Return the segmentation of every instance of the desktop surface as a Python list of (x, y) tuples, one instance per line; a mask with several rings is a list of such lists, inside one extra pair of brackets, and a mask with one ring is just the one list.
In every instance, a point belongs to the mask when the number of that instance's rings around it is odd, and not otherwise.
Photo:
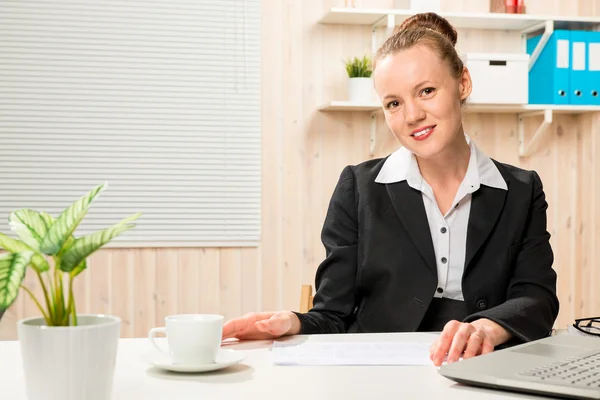
[[(144, 358), (152, 348), (147, 339), (120, 339), (112, 400), (142, 399), (146, 400), (218, 398), (295, 400), (340, 399), (410, 399), (429, 398), (449, 400), (543, 399), (548, 397), (521, 394), (463, 385), (442, 376), (434, 365), (424, 366), (283, 366), (274, 364), (271, 357), (272, 341), (250, 341), (223, 345), (228, 349), (243, 353), (246, 357), (241, 363), (218, 371), (194, 374), (167, 372), (150, 365)], [(0, 375), (2, 379), (1, 397), (13, 400), (26, 400), (25, 385), (22, 370), (19, 343), (15, 341), (0, 342)], [(290, 339), (302, 341), (397, 341), (431, 343), (438, 335), (430, 333), (389, 333), (385, 334), (354, 334), (298, 336)]]

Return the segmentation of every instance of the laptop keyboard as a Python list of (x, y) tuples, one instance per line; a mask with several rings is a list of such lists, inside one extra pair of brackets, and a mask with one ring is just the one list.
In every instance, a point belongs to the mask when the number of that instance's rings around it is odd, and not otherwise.
[(600, 388), (600, 351), (596, 353), (582, 357), (577, 357), (569, 358), (565, 360), (534, 368), (524, 372), (519, 373), (519, 375), (538, 380), (550, 383), (562, 384), (563, 385), (567, 384), (589, 388)]

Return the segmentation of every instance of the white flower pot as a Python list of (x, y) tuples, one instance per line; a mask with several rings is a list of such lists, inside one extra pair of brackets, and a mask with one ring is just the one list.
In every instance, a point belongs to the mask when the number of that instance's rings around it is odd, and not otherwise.
[(43, 318), (31, 318), (18, 321), (18, 333), (21, 349), (28, 400), (111, 400), (114, 373), (121, 321), (118, 317), (101, 315), (79, 315), (78, 326), (68, 327), (52, 327), (46, 326)]
[(361, 103), (368, 103), (374, 101), (374, 91), (373, 82), (371, 78), (362, 77), (360, 78), (349, 78), (348, 83), (348, 100), (352, 102)]

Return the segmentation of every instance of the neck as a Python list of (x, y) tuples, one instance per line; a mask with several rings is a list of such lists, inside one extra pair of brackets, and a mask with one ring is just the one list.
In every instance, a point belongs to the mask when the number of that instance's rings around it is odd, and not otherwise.
[(440, 185), (445, 186), (455, 182), (461, 182), (466, 174), (468, 167), (470, 155), (470, 148), (464, 137), (464, 134), (459, 134), (451, 145), (441, 153), (435, 157), (427, 159), (417, 157), (419, 167), (422, 177), (431, 185)]

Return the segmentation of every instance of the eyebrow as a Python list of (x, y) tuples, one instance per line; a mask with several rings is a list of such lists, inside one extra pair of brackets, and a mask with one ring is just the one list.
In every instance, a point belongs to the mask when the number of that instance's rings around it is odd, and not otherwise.
[[(415, 89), (419, 87), (424, 85), (424, 84), (432, 82), (431, 80), (427, 79), (428, 80), (424, 80), (415, 85), (414, 85), (413, 89)], [(392, 98), (396, 98), (397, 96), (393, 94), (388, 94), (383, 97), (383, 100), (386, 100)]]
[(432, 82), (431, 80), (427, 79), (425, 80), (424, 80), (415, 85), (414, 85), (413, 89), (415, 89), (419, 87), (424, 85), (424, 84)]

